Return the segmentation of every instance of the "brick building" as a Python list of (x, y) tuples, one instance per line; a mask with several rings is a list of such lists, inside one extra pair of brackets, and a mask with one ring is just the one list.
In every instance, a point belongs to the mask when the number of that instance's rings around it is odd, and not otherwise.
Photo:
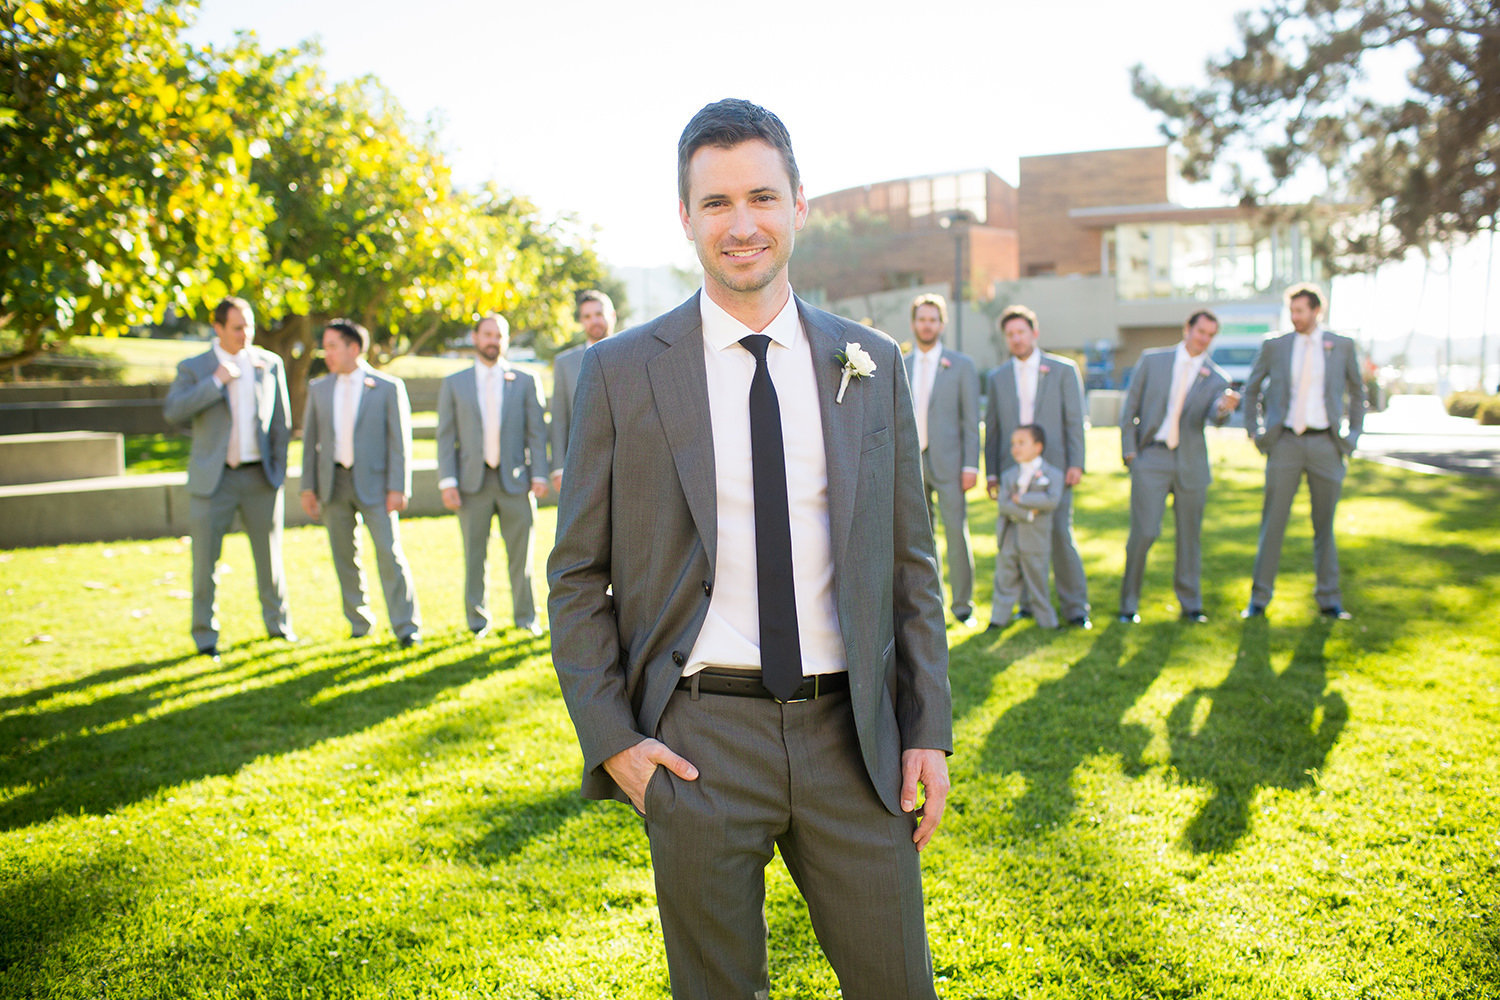
[(990, 319), (1008, 304), (1022, 302), (1038, 310), (1047, 346), (1082, 352), (1100, 348), (1113, 353), (1115, 375), (1134, 363), (1143, 349), (1176, 342), (1184, 318), (1196, 308), (1211, 307), (1221, 316), (1223, 332), (1259, 334), (1277, 326), (1284, 288), (1300, 280), (1323, 280), (1325, 268), (1316, 256), (1308, 222), (1267, 217), (1237, 206), (1188, 207), (1174, 199), (1177, 174), (1166, 146), (1022, 157), (1017, 188), (987, 170), (888, 181), (814, 197), (809, 229), (799, 243), (794, 282), (799, 292), (853, 318), (869, 318), (901, 339), (908, 335), (905, 309), (916, 292), (934, 290), (952, 297), (956, 270), (961, 272), (966, 300), (958, 346), (982, 365), (997, 363), (1007, 355)]

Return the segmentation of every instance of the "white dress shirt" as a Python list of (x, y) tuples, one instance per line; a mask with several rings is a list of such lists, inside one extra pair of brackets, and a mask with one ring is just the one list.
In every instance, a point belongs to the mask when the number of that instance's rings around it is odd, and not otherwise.
[(1299, 388), (1303, 365), (1311, 365), (1305, 404), (1305, 427), (1319, 431), (1330, 427), (1325, 396), (1325, 353), (1323, 349), (1323, 332), (1321, 326), (1316, 326), (1307, 334), (1295, 334), (1292, 348), (1291, 367), (1290, 401), (1285, 426), (1294, 429)]
[(335, 442), (335, 460), (338, 465), (351, 469), (355, 459), (353, 442), (355, 424), (364, 386), (364, 370), (362, 359), (351, 373), (337, 375), (334, 388), (333, 403)]
[(1180, 391), (1184, 401), (1187, 392), (1191, 391), (1191, 383), (1205, 359), (1190, 355), (1184, 343), (1179, 341), (1174, 354), (1173, 373), (1168, 396), (1168, 407), (1164, 418), (1155, 435), (1154, 440), (1167, 444), (1171, 447), (1176, 447), (1169, 439), (1171, 426), (1181, 423), (1181, 403), (1174, 419), (1172, 402), (1177, 399)]
[[(256, 372), (254, 356), (248, 348), (244, 348), (237, 354), (231, 355), (215, 340), (212, 345), (219, 364), (239, 369), (239, 377), (232, 381), (227, 391), (235, 396), (231, 401), (232, 424), (230, 433), (238, 439), (240, 464), (256, 463), (261, 460), (258, 429), (259, 422), (255, 389)], [(215, 375), (214, 381), (221, 385)]]
[[(488, 365), (481, 359), (477, 359), (474, 367), (477, 398), (481, 416), (482, 438), (486, 452), (485, 463), (489, 468), (499, 468), (500, 414), (503, 406), (504, 390), (504, 369), (498, 361), (493, 365)], [(458, 487), (458, 478), (447, 476), (438, 482), (439, 491)], [(493, 377), (494, 400), (492, 405), (487, 403), (487, 391), (490, 385), (489, 376)], [(493, 456), (489, 454), (493, 450)]]
[(928, 418), (932, 392), (943, 351), (941, 343), (937, 343), (930, 350), (924, 350), (919, 346), (915, 351), (915, 366), (913, 387), (915, 412), (920, 450), (925, 451), (929, 445), (928, 426)]
[(1025, 425), (1035, 423), (1035, 403), (1038, 389), (1041, 357), (1041, 351), (1034, 348), (1028, 358), (1023, 361), (1017, 358), (1013, 358), (1019, 405), (1020, 424)]
[[(709, 666), (759, 670), (761, 666), (749, 393), (757, 362), (738, 340), (754, 333), (712, 301), (706, 290), (699, 295), (716, 481), (717, 513), (716, 572), (706, 618), (683, 671), (687, 676)], [(762, 332), (771, 338), (766, 363), (779, 403), (785, 453), (795, 593), (804, 676), (846, 670), (845, 653), (836, 611), (827, 491), (827, 460), (810, 344), (799, 319), (794, 297), (789, 294), (786, 305)]]

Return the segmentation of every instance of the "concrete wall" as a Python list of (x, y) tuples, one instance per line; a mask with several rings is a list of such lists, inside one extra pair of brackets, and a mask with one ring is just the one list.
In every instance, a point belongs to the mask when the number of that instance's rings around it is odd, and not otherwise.
[[(165, 473), (39, 484), (0, 486), (0, 549), (84, 542), (180, 536), (188, 534), (189, 496), (186, 489), (186, 473)], [(415, 462), (413, 468), (413, 496), (406, 517), (445, 515), (438, 490), (436, 462)], [(288, 474), (285, 490), (285, 522), (289, 527), (309, 523), (297, 501), (301, 476)]]
[(61, 382), (43, 382), (39, 383), (0, 383), (0, 404), (86, 400), (164, 399), (169, 388), (167, 383), (134, 384), (130, 385), (103, 383)]
[(130, 434), (147, 434), (164, 433), (173, 430), (163, 417), (161, 400), (153, 398), (134, 399), (94, 399), (0, 403), (0, 435), (50, 433), (66, 431), (94, 431)]
[(53, 434), (32, 434), (0, 436), (0, 485), (26, 484), (124, 475), (123, 437), (120, 433), (65, 432)]
[[(1044, 350), (1083, 351), (1086, 346), (1100, 340), (1116, 343), (1118, 339), (1117, 306), (1113, 278), (1106, 276), (1028, 278), (994, 284), (994, 307), (996, 316), (1007, 306), (1023, 303), (1037, 313), (1040, 335), (1039, 343)], [(997, 331), (994, 335), (998, 346), (998, 357), (1009, 356)]]

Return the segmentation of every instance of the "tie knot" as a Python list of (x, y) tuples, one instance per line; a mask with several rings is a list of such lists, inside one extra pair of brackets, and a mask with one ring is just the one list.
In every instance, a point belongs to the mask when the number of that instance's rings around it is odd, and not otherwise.
[(740, 339), (739, 343), (754, 356), (758, 364), (765, 365), (767, 353), (771, 338), (767, 334), (752, 334)]

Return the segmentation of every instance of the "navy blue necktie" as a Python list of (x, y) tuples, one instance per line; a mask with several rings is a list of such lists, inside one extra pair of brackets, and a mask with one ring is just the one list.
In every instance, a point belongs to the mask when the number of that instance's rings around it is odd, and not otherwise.
[(794, 582), (784, 447), (778, 399), (766, 364), (770, 336), (755, 333), (738, 341), (755, 357), (756, 367), (749, 393), (760, 643), (763, 685), (776, 697), (784, 701), (790, 698), (802, 682), (802, 664)]

